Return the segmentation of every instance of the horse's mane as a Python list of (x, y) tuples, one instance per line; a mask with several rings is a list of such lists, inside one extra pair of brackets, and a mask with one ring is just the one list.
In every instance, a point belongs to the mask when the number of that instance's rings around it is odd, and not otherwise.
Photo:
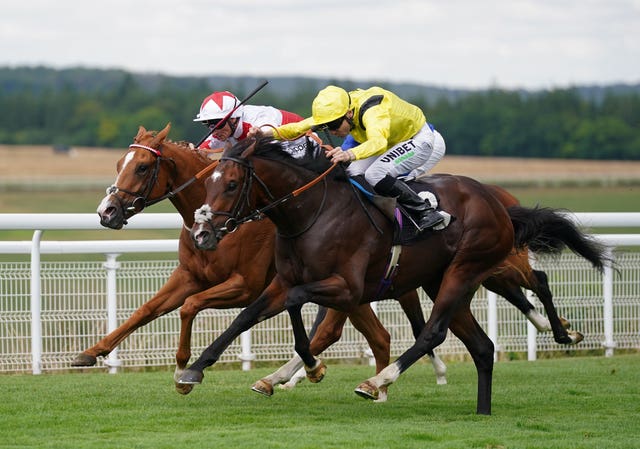
[[(229, 157), (239, 159), (243, 159), (250, 156), (273, 160), (280, 161), (286, 164), (304, 168), (317, 173), (322, 173), (328, 169), (331, 165), (330, 161), (325, 155), (323, 151), (314, 145), (307, 145), (305, 152), (301, 157), (294, 157), (284, 150), (282, 142), (270, 139), (246, 139), (239, 142), (223, 153), (222, 157)], [(341, 172), (341, 170), (333, 170), (336, 172)], [(254, 145), (253, 149), (249, 148)], [(245, 154), (248, 149), (249, 151)]]

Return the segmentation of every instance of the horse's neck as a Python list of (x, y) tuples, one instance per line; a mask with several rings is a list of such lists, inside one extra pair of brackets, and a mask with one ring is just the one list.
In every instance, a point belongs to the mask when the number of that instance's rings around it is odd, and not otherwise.
[[(172, 189), (174, 190), (191, 180), (194, 176), (208, 165), (206, 161), (197, 155), (194, 151), (187, 148), (176, 147), (168, 156), (175, 162), (175, 173), (173, 177), (173, 184)], [(194, 221), (194, 211), (203, 205), (206, 197), (206, 192), (202, 180), (197, 180), (176, 194), (170, 200), (182, 217), (186, 226), (191, 227)]]
[[(361, 207), (348, 183), (344, 183), (328, 179), (323, 179), (300, 193), (296, 197), (286, 201), (272, 211), (267, 213), (269, 217), (277, 226), (282, 235), (293, 235), (308, 227), (328, 214), (332, 216), (342, 216), (353, 212), (353, 209)], [(309, 176), (307, 172), (299, 171), (290, 167), (286, 169), (275, 164), (267, 169), (272, 173), (268, 187), (275, 200), (286, 196), (298, 189), (304, 188), (320, 174)], [(263, 201), (265, 206), (274, 200), (267, 200), (265, 195)], [(302, 208), (300, 202), (305, 203)]]

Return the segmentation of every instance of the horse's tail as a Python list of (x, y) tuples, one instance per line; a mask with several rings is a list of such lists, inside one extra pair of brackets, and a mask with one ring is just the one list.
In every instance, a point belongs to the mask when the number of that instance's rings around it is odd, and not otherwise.
[(586, 259), (597, 269), (602, 272), (605, 263), (608, 259), (606, 255), (606, 248), (599, 242), (585, 234), (569, 219), (556, 209), (539, 207), (530, 208), (519, 206), (512, 206), (507, 208), (514, 228), (516, 249), (526, 246), (535, 253), (556, 254), (567, 248)]

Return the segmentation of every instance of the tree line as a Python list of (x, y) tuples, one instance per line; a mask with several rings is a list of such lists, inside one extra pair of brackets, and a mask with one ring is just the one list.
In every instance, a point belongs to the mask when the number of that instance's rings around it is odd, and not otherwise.
[[(268, 104), (306, 116), (310, 114), (312, 100), (319, 88), (330, 83), (349, 89), (375, 84), (391, 89), (423, 109), (427, 118), (445, 137), (448, 154), (489, 156), (633, 160), (640, 156), (640, 85), (625, 88), (600, 88), (594, 96), (583, 89), (573, 88), (538, 91), (517, 91), (494, 89), (479, 91), (456, 91), (400, 88), (383, 82), (357, 83), (352, 81), (300, 79), (265, 88), (251, 100), (249, 104)], [(44, 68), (0, 69), (0, 144), (33, 144), (122, 148), (130, 143), (140, 124), (149, 129), (161, 129), (168, 122), (172, 123), (171, 139), (197, 142), (207, 130), (193, 120), (203, 98), (213, 90), (230, 90), (240, 97), (251, 90), (250, 80), (227, 78), (223, 81), (196, 77), (142, 76), (125, 72), (78, 69), (62, 71)]]

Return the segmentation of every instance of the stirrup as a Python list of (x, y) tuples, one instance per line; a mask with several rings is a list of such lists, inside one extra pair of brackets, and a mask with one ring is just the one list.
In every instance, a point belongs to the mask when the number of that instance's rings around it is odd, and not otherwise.
[(427, 229), (432, 228), (440, 224), (444, 221), (445, 217), (434, 209), (432, 209), (427, 211), (421, 216), (418, 222), (418, 227), (421, 232)]

